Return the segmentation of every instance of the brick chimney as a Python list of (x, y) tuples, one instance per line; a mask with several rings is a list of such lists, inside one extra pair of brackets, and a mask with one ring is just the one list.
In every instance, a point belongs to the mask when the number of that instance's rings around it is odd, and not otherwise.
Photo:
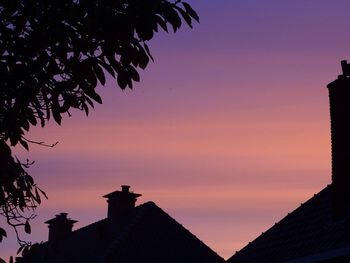
[(48, 241), (55, 241), (60, 240), (68, 236), (72, 231), (72, 230), (74, 223), (78, 222), (78, 221), (67, 218), (67, 213), (59, 213), (61, 214), (54, 216), (56, 217), (45, 222), (48, 226), (49, 230), (49, 234)]
[(135, 206), (135, 204), (137, 200), (137, 198), (141, 196), (141, 194), (134, 193), (130, 191), (129, 192), (130, 186), (126, 185), (122, 185), (121, 187), (121, 191), (118, 191), (118, 190), (103, 196), (105, 198), (107, 198), (108, 207), (108, 211), (107, 218), (110, 219), (117, 219), (127, 214), (132, 211)]
[(331, 128), (332, 156), (332, 207), (335, 218), (340, 219), (349, 214), (350, 208), (350, 66), (346, 60), (341, 61), (342, 71), (343, 74), (338, 76), (336, 80), (327, 85), (329, 92), (330, 106)]

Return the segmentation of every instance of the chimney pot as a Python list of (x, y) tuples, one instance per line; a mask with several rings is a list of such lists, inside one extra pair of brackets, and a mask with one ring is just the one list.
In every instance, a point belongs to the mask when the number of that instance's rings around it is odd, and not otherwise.
[(117, 219), (126, 215), (131, 212), (134, 208), (138, 197), (142, 195), (140, 194), (134, 193), (130, 191), (129, 192), (130, 186), (126, 185), (122, 185), (121, 187), (121, 191), (115, 191), (103, 196), (105, 198), (107, 198), (108, 208), (107, 218), (112, 220)]
[(122, 188), (122, 192), (129, 192), (130, 186), (128, 185), (122, 185), (121, 188)]
[(344, 76), (348, 75), (349, 72), (347, 60), (342, 60), (341, 63), (342, 72)]
[(48, 240), (51, 241), (55, 241), (60, 240), (68, 236), (72, 231), (72, 230), (74, 223), (78, 222), (78, 221), (67, 218), (68, 213), (59, 213), (61, 214), (54, 216), (56, 217), (45, 222), (48, 226), (49, 230), (49, 236)]

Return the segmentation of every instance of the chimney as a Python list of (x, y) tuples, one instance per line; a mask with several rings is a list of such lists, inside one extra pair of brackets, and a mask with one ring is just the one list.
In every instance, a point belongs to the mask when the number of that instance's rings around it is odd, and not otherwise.
[(116, 219), (128, 214), (128, 213), (132, 211), (135, 206), (135, 205), (137, 198), (141, 196), (141, 194), (134, 193), (130, 191), (129, 192), (130, 186), (126, 185), (122, 185), (121, 187), (121, 191), (118, 191), (118, 190), (103, 196), (105, 198), (107, 198), (108, 208), (108, 213), (107, 218), (110, 219)]
[(346, 60), (341, 61), (342, 71), (343, 74), (338, 76), (336, 80), (327, 85), (329, 92), (330, 106), (331, 128), (332, 156), (332, 204), (333, 214), (336, 219), (341, 219), (348, 215), (350, 210), (350, 66)]
[(72, 230), (74, 223), (78, 222), (78, 221), (67, 218), (67, 213), (59, 213), (61, 214), (54, 216), (56, 217), (45, 222), (48, 226), (49, 230), (49, 234), (48, 241), (55, 241), (60, 240), (68, 236), (72, 231)]

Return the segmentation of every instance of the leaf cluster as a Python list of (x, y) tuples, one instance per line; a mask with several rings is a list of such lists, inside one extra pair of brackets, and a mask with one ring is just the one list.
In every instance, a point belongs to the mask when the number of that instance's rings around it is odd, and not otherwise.
[[(35, 216), (34, 212), (36, 207), (41, 204), (42, 197), (47, 198), (46, 193), (36, 186), (33, 179), (24, 169), (29, 167), (32, 163), (21, 163), (18, 159), (12, 158), (11, 149), (4, 141), (0, 141), (0, 215), (6, 219), (7, 224), (13, 228), (16, 234), (18, 242), (25, 253), (31, 244), (20, 239), (18, 228), (22, 227), (25, 233), (30, 234), (31, 232), (30, 220), (34, 218)], [(0, 243), (7, 235), (6, 231), (0, 227)]]
[[(23, 213), (27, 210), (33, 210), (41, 203), (41, 196), (47, 197), (35, 184), (32, 177), (25, 171), (31, 163), (22, 163), (12, 155), (10, 146), (21, 144), (25, 149), (29, 149), (28, 143), (34, 143), (25, 137), (31, 126), (41, 125), (42, 128), (52, 118), (56, 123), (61, 124), (62, 117), (73, 109), (84, 111), (87, 115), (96, 102), (102, 104), (102, 100), (96, 89), (97, 85), (106, 85), (106, 77), (110, 76), (116, 80), (116, 86), (124, 89), (133, 87), (133, 83), (140, 80), (139, 69), (145, 69), (152, 58), (147, 42), (160, 30), (176, 32), (184, 22), (192, 28), (193, 21), (199, 21), (199, 17), (189, 4), (180, 0), (12, 0), (10, 1), (0, 1), (0, 214), (6, 217), (8, 224), (14, 227), (19, 242), (23, 250), (30, 245), (20, 240), (16, 227), (23, 227), (25, 232), (30, 233), (29, 220), (33, 218), (34, 214), (28, 216)], [(0, 242), (6, 235), (5, 229), (0, 228)], [(35, 143), (45, 145), (41, 141)]]
[(19, 142), (27, 149), (29, 144), (22, 138), (30, 127), (39, 123), (43, 126), (52, 117), (57, 123), (61, 124), (62, 115), (68, 113), (71, 108), (82, 110), (87, 114), (95, 102), (102, 103), (102, 99), (96, 91), (98, 83), (105, 85), (107, 74), (117, 79), (117, 84), (121, 89), (132, 88), (134, 82), (140, 80), (138, 69), (145, 69), (152, 57), (146, 42), (150, 40), (159, 29), (168, 31), (168, 25), (176, 32), (182, 24), (182, 19), (191, 27), (193, 19), (198, 21), (198, 16), (189, 4), (178, 0), (174, 2), (163, 0), (41, 0), (12, 0), (2, 2), (0, 9), (0, 120), (0, 139), (9, 140), (12, 146)]

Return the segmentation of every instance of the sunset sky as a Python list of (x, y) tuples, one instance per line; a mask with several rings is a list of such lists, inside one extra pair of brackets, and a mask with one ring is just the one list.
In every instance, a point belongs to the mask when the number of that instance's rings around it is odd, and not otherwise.
[[(68, 212), (70, 218), (77, 220), (76, 229), (106, 217), (107, 203), (101, 196), (118, 189), (123, 184), (131, 184), (131, 190), (143, 194), (138, 203), (153, 201), (223, 257), (227, 258), (330, 183), (330, 126), (327, 84), (341, 74), (340, 59), (350, 59), (349, 0), (194, 0), (189, 1), (198, 13), (201, 21), (192, 30), (184, 27), (176, 34), (159, 33), (149, 44), (155, 60), (141, 75), (141, 82), (135, 85), (134, 90), (121, 91), (111, 78), (105, 87), (98, 88), (103, 98), (103, 105), (98, 105), (87, 119), (81, 112), (74, 112), (71, 118), (65, 118), (61, 127), (52, 122), (48, 127), (32, 129), (28, 137), (48, 143), (59, 142), (53, 149), (32, 145), (29, 153), (20, 152), (19, 156), (37, 161), (29, 171), (50, 198), (37, 210), (38, 216), (33, 224), (33, 234), (24, 237), (34, 241), (47, 241), (48, 229), (44, 222), (60, 212)], [(14, 254), (18, 246), (11, 231), (10, 237), (0, 245), (0, 256)]]

